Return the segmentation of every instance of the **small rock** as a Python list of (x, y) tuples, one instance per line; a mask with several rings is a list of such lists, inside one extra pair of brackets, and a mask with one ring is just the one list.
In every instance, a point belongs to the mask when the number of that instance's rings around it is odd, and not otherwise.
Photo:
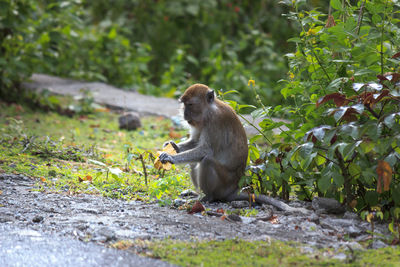
[(242, 220), (240, 216), (236, 214), (230, 214), (226, 217), (228, 221), (241, 222)]
[(14, 217), (7, 215), (1, 215), (0, 218), (0, 223), (10, 222), (15, 221)]
[(114, 231), (106, 227), (103, 227), (98, 230), (97, 230), (95, 235), (93, 239), (94, 241), (103, 242), (107, 242), (111, 241), (116, 240), (116, 235)]
[(243, 201), (234, 201), (230, 202), (230, 205), (234, 208), (240, 209), (241, 208), (245, 208), (249, 207), (249, 202), (245, 200)]
[(361, 230), (357, 227), (353, 225), (352, 225), (348, 227), (347, 231), (350, 237), (354, 238), (359, 236), (365, 232)]
[(331, 258), (336, 259), (342, 261), (346, 260), (347, 256), (345, 253), (340, 253), (335, 255)]
[(319, 224), (320, 222), (319, 216), (315, 213), (312, 213), (309, 218), (310, 221), (316, 223), (314, 224)]
[(269, 221), (272, 217), (274, 213), (273, 214), (273, 209), (270, 207), (266, 207), (262, 208), (262, 212), (261, 210), (256, 216), (257, 221), (258, 220), (265, 221)]
[(185, 190), (181, 192), (180, 196), (183, 197), (198, 197), (199, 195), (199, 194), (193, 191), (188, 189), (189, 190)]
[(357, 242), (350, 242), (347, 244), (347, 248), (353, 250), (364, 250), (364, 248)]
[(179, 207), (185, 204), (186, 202), (186, 201), (179, 198), (177, 200), (176, 198), (173, 202), (174, 207)]
[(370, 246), (371, 249), (377, 249), (384, 248), (388, 246), (387, 244), (380, 240), (374, 240)]
[(316, 211), (320, 212), (323, 211), (327, 213), (337, 214), (341, 214), (345, 213), (345, 209), (337, 200), (329, 198), (318, 197), (314, 197), (312, 201), (312, 208)]
[(137, 113), (130, 112), (122, 115), (118, 118), (119, 124), (119, 128), (122, 129), (131, 130), (135, 130), (140, 127), (142, 126), (141, 123), (139, 116)]
[(38, 223), (42, 222), (44, 218), (42, 217), (44, 216), (39, 215), (35, 215), (37, 216), (33, 217), (32, 222), (37, 223)]
[(359, 218), (359, 217), (356, 213), (348, 211), (346, 211), (343, 216), (343, 219), (350, 219), (355, 220)]

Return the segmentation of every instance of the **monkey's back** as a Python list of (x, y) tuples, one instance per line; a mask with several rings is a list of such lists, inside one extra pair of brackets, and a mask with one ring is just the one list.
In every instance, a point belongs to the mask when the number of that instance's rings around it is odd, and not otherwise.
[(215, 114), (212, 116), (211, 120), (214, 126), (214, 130), (210, 134), (215, 136), (208, 140), (212, 140), (211, 148), (213, 149), (214, 157), (222, 164), (227, 167), (229, 171), (242, 173), (244, 170), (246, 165), (248, 153), (247, 138), (243, 126), (235, 112), (231, 107), (220, 100), (216, 99), (215, 104), (216, 109), (214, 110)]

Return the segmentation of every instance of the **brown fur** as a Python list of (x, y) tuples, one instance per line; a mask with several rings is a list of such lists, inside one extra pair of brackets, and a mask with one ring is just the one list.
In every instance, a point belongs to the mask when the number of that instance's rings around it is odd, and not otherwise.
[(196, 84), (189, 87), (179, 100), (184, 104), (184, 116), (192, 128), (190, 139), (177, 145), (179, 152), (176, 156), (169, 155), (173, 163), (191, 163), (192, 170), (191, 175), (194, 185), (202, 190), (205, 194), (207, 200), (228, 200), (232, 194), (236, 194), (238, 189), (238, 182), (244, 172), (246, 164), (248, 152), (246, 133), (240, 121), (234, 111), (231, 107), (215, 97), (214, 92), (205, 85), (201, 84)]

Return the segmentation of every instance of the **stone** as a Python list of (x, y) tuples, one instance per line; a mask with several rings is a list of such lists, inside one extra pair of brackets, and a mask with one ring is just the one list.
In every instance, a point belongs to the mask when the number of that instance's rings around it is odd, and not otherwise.
[(182, 191), (180, 194), (181, 197), (198, 197), (199, 195), (199, 194), (189, 189)]
[(35, 215), (37, 216), (33, 217), (32, 222), (37, 223), (38, 223), (42, 222), (44, 218), (42, 217), (44, 216), (39, 215)]
[(243, 208), (248, 208), (249, 206), (249, 202), (245, 200), (246, 201), (234, 201), (230, 202), (230, 205), (234, 208), (240, 209)]
[(173, 203), (174, 207), (176, 207), (176, 208), (181, 206), (185, 204), (186, 202), (186, 201), (179, 198), (178, 198), (174, 200)]
[(382, 241), (380, 240), (374, 240), (370, 246), (370, 248), (374, 249), (378, 249), (387, 247), (388, 245)]
[(242, 220), (240, 216), (236, 214), (230, 214), (226, 217), (228, 221), (241, 222), (242, 222)]
[(323, 212), (333, 214), (344, 214), (346, 210), (345, 209), (337, 200), (329, 198), (318, 197), (314, 197), (312, 201), (312, 208), (319, 213)]
[(316, 223), (314, 224), (319, 224), (320, 222), (319, 216), (315, 213), (312, 213), (309, 217), (309, 219), (310, 221)]
[(122, 129), (131, 130), (135, 130), (140, 127), (142, 126), (141, 123), (140, 118), (138, 114), (133, 112), (128, 112), (130, 113), (125, 113), (121, 115), (118, 119), (119, 123), (119, 128)]
[(359, 216), (355, 213), (354, 212), (346, 211), (343, 216), (342, 218), (345, 219), (350, 219), (355, 220), (359, 219)]

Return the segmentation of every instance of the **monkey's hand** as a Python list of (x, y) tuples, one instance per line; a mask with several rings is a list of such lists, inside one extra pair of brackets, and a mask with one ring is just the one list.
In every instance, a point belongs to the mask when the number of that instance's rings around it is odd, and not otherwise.
[(179, 148), (175, 142), (173, 141), (168, 141), (163, 144), (163, 148), (164, 148), (169, 144), (173, 147), (176, 152), (179, 153)]
[(167, 153), (164, 152), (160, 154), (159, 159), (161, 162), (161, 163), (165, 164), (165, 163), (169, 162), (173, 164), (175, 163), (175, 161), (171, 155)]

